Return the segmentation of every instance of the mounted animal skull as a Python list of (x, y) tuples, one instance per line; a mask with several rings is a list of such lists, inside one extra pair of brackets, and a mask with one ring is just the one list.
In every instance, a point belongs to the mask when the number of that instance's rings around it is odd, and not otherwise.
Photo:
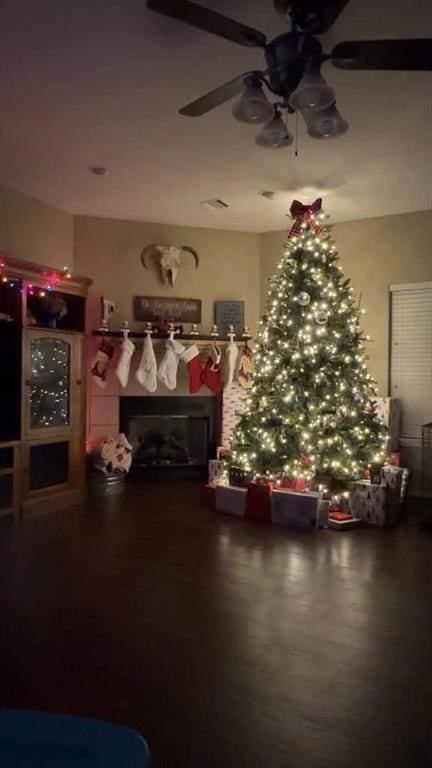
[(173, 287), (176, 281), (181, 262), (181, 257), (183, 253), (188, 253), (192, 254), (195, 260), (196, 269), (199, 264), (199, 257), (197, 252), (190, 246), (164, 246), (152, 244), (145, 247), (141, 254), (141, 261), (144, 267), (148, 269), (147, 259), (157, 255), (162, 279), (166, 287)]

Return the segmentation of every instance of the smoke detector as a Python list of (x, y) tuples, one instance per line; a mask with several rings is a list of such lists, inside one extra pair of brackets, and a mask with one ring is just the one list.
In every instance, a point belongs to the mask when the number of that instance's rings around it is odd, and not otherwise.
[(219, 198), (216, 198), (207, 200), (203, 201), (200, 201), (200, 204), (207, 208), (211, 210), (216, 210), (228, 208), (230, 206), (226, 202)]
[(100, 166), (92, 166), (87, 170), (94, 175), (99, 176), (103, 176), (108, 175), (109, 171), (106, 167)]
[(259, 191), (259, 193), (258, 194), (265, 198), (269, 200), (273, 200), (275, 195), (275, 192), (272, 190), (262, 190), (264, 191)]

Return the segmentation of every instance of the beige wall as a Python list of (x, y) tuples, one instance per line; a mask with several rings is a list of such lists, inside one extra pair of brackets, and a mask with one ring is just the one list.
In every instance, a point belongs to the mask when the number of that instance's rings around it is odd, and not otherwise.
[[(358, 296), (362, 294), (362, 305), (368, 312), (363, 321), (364, 331), (374, 339), (369, 345), (370, 371), (377, 381), (381, 395), (388, 395), (389, 325), (389, 285), (395, 283), (419, 282), (432, 280), (432, 210), (414, 213), (340, 223), (332, 228), (343, 271), (352, 281)], [(275, 270), (281, 253), (281, 247), (286, 237), (286, 231), (264, 233), (260, 238), (261, 264), (260, 296), (262, 313), (264, 312), (268, 279)]]
[[(190, 298), (200, 298), (202, 302), (202, 332), (208, 332), (213, 321), (213, 303), (217, 300), (232, 299), (245, 300), (246, 321), (254, 330), (259, 317), (259, 237), (254, 234), (127, 221), (78, 216), (74, 220), (74, 264), (75, 270), (88, 276), (94, 281), (91, 292), (118, 300), (119, 310), (112, 327), (120, 327), (121, 321), (127, 319), (133, 329), (132, 312), (132, 299), (134, 295), (172, 296)], [(175, 289), (166, 289), (160, 279), (156, 263), (147, 270), (143, 268), (140, 259), (142, 248), (150, 243), (175, 244), (187, 244), (196, 249), (200, 258), (199, 268), (195, 269), (193, 256), (184, 256)], [(142, 329), (142, 323), (136, 327)]]
[(16, 258), (58, 268), (65, 266), (73, 269), (73, 215), (8, 188), (0, 186), (0, 250)]
[[(213, 303), (218, 300), (245, 300), (245, 322), (255, 331), (259, 315), (259, 236), (253, 234), (77, 216), (74, 221), (74, 258), (75, 270), (88, 276), (94, 281), (91, 291), (93, 295), (113, 298), (118, 302), (119, 310), (112, 323), (112, 329), (120, 328), (122, 320), (128, 320), (132, 329), (142, 330), (144, 324), (132, 322), (132, 299), (134, 295), (172, 296), (188, 298), (200, 298), (202, 302), (202, 333), (208, 333), (213, 322)], [(199, 268), (195, 269), (193, 256), (184, 256), (175, 289), (166, 289), (160, 279), (156, 262), (146, 271), (139, 260), (142, 248), (151, 243), (190, 245), (197, 250), (200, 258)], [(188, 392), (188, 376), (186, 367), (182, 364), (178, 371), (177, 387), (172, 393), (159, 383), (156, 395), (181, 395)], [(122, 393), (126, 395), (141, 395), (147, 392), (136, 382), (135, 371), (141, 352), (141, 347), (137, 341), (138, 350), (133, 357), (128, 387)], [(113, 376), (119, 344), (117, 348), (109, 376), (109, 388), (116, 388)], [(165, 346), (157, 341), (154, 347), (159, 361)], [(205, 360), (209, 350), (201, 349), (201, 360)], [(106, 407), (98, 409), (98, 416), (107, 412)], [(212, 394), (204, 388), (197, 394)], [(105, 421), (102, 426), (98, 424), (97, 429), (105, 429)], [(92, 394), (100, 398), (100, 391)]]

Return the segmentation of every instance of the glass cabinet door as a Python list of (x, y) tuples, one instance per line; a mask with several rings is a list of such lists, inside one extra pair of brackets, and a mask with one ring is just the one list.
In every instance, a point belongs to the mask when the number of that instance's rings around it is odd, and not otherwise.
[(73, 348), (73, 339), (69, 339), (62, 334), (29, 331), (26, 349), (26, 406), (26, 435), (46, 434), (47, 429), (51, 433), (63, 430), (71, 425), (71, 375)]

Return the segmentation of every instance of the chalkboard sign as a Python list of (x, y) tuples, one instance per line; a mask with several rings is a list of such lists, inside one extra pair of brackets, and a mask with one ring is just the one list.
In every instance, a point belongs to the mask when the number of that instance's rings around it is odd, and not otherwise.
[(164, 321), (197, 323), (201, 323), (201, 300), (195, 299), (172, 298), (164, 297), (157, 297), (135, 296), (133, 299), (133, 317), (135, 321), (140, 321), (155, 322)]
[(222, 336), (226, 336), (230, 325), (234, 326), (234, 330), (237, 336), (241, 336), (244, 328), (244, 301), (236, 301), (221, 301), (215, 302), (214, 309), (214, 320), (218, 327), (219, 332)]

